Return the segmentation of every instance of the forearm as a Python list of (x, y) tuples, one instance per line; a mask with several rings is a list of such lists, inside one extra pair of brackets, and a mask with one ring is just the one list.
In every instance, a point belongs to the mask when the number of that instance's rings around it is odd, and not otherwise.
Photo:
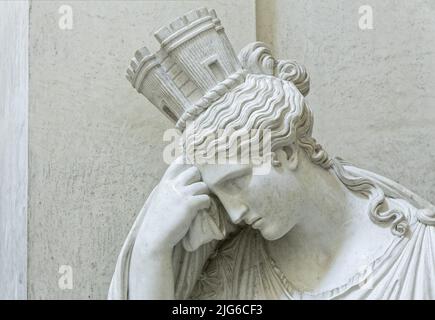
[(194, 219), (200, 210), (209, 209), (211, 200), (208, 195), (209, 191), (207, 185), (201, 181), (201, 175), (198, 168), (192, 166), (180, 172), (180, 166), (175, 161), (168, 169), (153, 196), (151, 203), (141, 215), (144, 215), (140, 228), (135, 233), (136, 238), (130, 261), (128, 284), (128, 299), (173, 299), (175, 295), (175, 283), (172, 256), (174, 248), (181, 241), (188, 231)]
[(170, 247), (164, 248), (159, 248), (153, 244), (142, 241), (136, 241), (133, 250), (130, 262), (129, 283), (129, 299), (174, 299), (174, 276), (172, 268), (172, 250)]

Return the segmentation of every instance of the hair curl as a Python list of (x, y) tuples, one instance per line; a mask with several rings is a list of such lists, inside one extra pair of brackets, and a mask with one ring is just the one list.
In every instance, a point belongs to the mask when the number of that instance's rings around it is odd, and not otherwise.
[(301, 93), (305, 96), (309, 93), (310, 85), (310, 77), (304, 66), (299, 64), (295, 61), (287, 60), (276, 60), (272, 55), (270, 50), (267, 45), (261, 42), (255, 42), (248, 45), (242, 49), (238, 56), (243, 68), (254, 74), (272, 75), (284, 80), (292, 82)]

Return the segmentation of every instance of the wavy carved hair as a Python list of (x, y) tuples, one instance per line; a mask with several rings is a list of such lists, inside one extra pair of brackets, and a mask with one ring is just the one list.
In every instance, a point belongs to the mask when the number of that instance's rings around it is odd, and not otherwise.
[[(244, 132), (268, 129), (271, 133), (271, 151), (282, 148), (300, 147), (313, 163), (333, 172), (348, 189), (360, 193), (369, 199), (367, 210), (368, 215), (374, 223), (391, 223), (392, 232), (397, 235), (404, 235), (408, 228), (408, 224), (402, 212), (395, 210), (382, 211), (382, 206), (386, 200), (383, 190), (373, 181), (364, 177), (356, 176), (346, 169), (346, 163), (338, 158), (330, 158), (326, 151), (316, 141), (312, 136), (313, 122), (312, 112), (304, 98), (308, 93), (310, 88), (310, 78), (305, 68), (293, 61), (275, 59), (266, 45), (260, 42), (256, 42), (247, 46), (240, 52), (239, 56), (242, 66), (248, 73), (245, 82), (226, 94), (201, 113), (193, 123), (194, 139), (185, 138), (184, 147), (203, 151), (208, 154), (212, 150), (228, 149), (238, 141), (237, 136)], [(214, 133), (219, 130), (223, 131), (217, 138)]]

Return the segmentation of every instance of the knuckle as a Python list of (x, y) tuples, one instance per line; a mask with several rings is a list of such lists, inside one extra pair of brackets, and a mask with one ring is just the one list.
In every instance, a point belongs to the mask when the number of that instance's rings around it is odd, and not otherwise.
[(200, 172), (198, 168), (194, 166), (190, 168), (190, 173), (195, 176), (200, 174)]
[(207, 186), (204, 182), (200, 181), (202, 182), (198, 182), (197, 184), (199, 188), (207, 188)]
[(204, 195), (199, 196), (201, 197), (200, 202), (201, 204), (206, 203), (204, 204), (210, 203), (211, 200), (209, 196), (204, 194)]

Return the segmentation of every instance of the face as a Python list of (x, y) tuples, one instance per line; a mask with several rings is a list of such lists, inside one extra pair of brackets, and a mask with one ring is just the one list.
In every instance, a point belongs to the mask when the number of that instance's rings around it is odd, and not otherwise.
[(303, 198), (300, 183), (295, 171), (297, 163), (297, 154), (290, 156), (282, 150), (277, 150), (274, 164), (267, 174), (255, 174), (255, 168), (249, 165), (212, 165), (200, 168), (203, 180), (214, 194), (218, 197), (228, 213), (233, 223), (238, 224), (247, 224), (260, 231), (264, 238), (271, 240), (279, 239), (292, 229), (302, 216), (300, 210), (296, 210)]

